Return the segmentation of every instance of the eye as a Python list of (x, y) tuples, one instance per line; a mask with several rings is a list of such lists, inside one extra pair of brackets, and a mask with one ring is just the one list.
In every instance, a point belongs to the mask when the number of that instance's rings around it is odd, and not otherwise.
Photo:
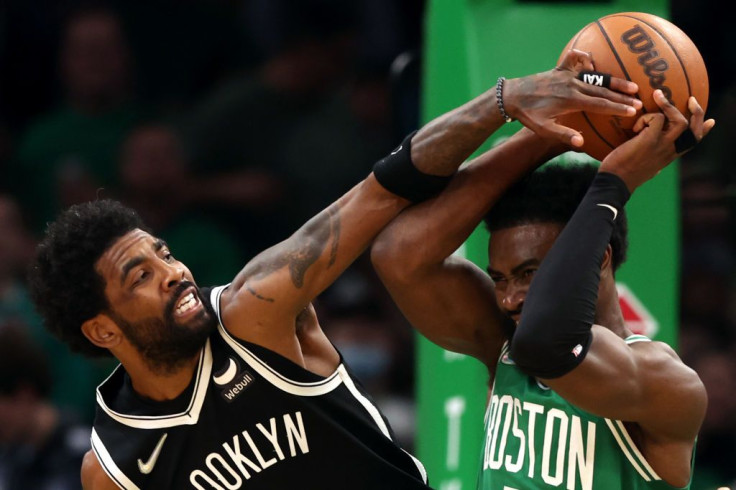
[(171, 251), (165, 251), (163, 255), (163, 257), (164, 261), (169, 262), (171, 262), (175, 260), (173, 256), (170, 252)]
[(491, 279), (494, 283), (497, 289), (504, 287), (507, 281), (507, 279), (503, 276), (497, 276), (491, 275)]
[(528, 268), (530, 269), (525, 269), (522, 273), (522, 278), (525, 280), (531, 280), (537, 270), (536, 268)]
[(134, 281), (132, 284), (133, 288), (134, 287), (140, 284), (145, 281), (148, 277), (149, 276), (149, 272), (145, 270), (141, 269), (141, 270), (137, 272)]

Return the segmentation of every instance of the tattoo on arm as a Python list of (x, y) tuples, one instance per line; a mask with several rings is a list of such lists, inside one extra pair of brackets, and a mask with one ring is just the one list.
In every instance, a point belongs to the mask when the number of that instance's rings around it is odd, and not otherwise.
[(339, 214), (339, 209), (336, 206), (328, 208), (330, 227), (330, 234), (332, 243), (330, 253), (330, 257), (327, 268), (330, 268), (336, 261), (341, 229), (341, 224)]
[(255, 297), (259, 299), (264, 301), (273, 303), (275, 301), (274, 298), (267, 297), (263, 296), (260, 294), (254, 289), (249, 285), (246, 282), (245, 286), (248, 292)]
[(296, 242), (298, 247), (286, 253), (286, 255), (293, 284), (298, 288), (304, 287), (304, 278), (308, 269), (317, 261), (324, 251), (327, 241), (332, 239), (328, 268), (335, 263), (339, 243), (340, 227), (339, 208), (334, 204), (318, 215), (305, 225), (303, 229), (304, 240)]
[[(313, 218), (299, 230), (297, 234), (284, 243), (282, 247), (277, 246), (267, 252), (246, 271), (247, 276), (253, 279), (263, 278), (284, 267), (288, 266), (292, 282), (296, 288), (304, 287), (304, 279), (307, 271), (321, 256), (330, 240), (330, 253), (327, 265), (329, 269), (336, 261), (341, 231), (341, 225), (338, 205), (334, 204)], [(247, 289), (253, 296), (266, 301), (274, 301), (273, 298), (264, 297), (249, 285), (245, 285)]]

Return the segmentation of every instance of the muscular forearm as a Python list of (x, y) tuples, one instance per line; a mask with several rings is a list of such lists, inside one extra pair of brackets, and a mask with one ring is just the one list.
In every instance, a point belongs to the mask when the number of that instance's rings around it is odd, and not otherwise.
[[(503, 105), (507, 113), (538, 133), (565, 143), (581, 145), (583, 140), (577, 131), (557, 124), (556, 119), (558, 115), (580, 111), (591, 111), (596, 113), (629, 116), (634, 115), (642, 102), (631, 96), (639, 90), (636, 84), (615, 77), (611, 78), (611, 87), (619, 93), (582, 83), (574, 77), (580, 69), (593, 69), (592, 57), (587, 53), (571, 50), (565, 56), (559, 66), (546, 72), (510, 80), (499, 86)], [(463, 161), (497, 129), (504, 124), (494, 87), (460, 107), (431, 121), (415, 135), (412, 141), (412, 161), (420, 171), (433, 175), (451, 175), (459, 164)]]
[(460, 107), (433, 120), (420, 129), (412, 140), (411, 155), (414, 165), (422, 172), (434, 175), (450, 175), (494, 132), (505, 123), (496, 105), (495, 89), (491, 89)]
[(539, 164), (562, 150), (562, 146), (544, 141), (528, 130), (522, 130), (503, 143), (480, 156), (459, 172), (446, 190), (434, 199), (407, 209), (392, 222), (379, 236), (374, 243), (371, 254), (374, 266), (395, 301), (409, 321), (426, 337), (444, 348), (476, 357), (491, 366), (497, 356), (502, 340), (501, 318), (493, 302), (487, 300), (493, 293), (490, 280), (484, 272), (466, 261), (449, 257), (467, 238), (500, 195), (512, 184)]
[(385, 261), (407, 267), (441, 262), (461, 245), (477, 226), (496, 200), (516, 181), (533, 170), (541, 163), (563, 151), (563, 146), (540, 138), (528, 129), (522, 129), (506, 141), (482, 154), (461, 170), (444, 192), (431, 201), (413, 206), (402, 213), (378, 237), (374, 245), (374, 260)]

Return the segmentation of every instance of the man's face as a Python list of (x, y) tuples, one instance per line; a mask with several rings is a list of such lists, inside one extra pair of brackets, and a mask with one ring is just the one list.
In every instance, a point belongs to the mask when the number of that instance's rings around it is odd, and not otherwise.
[(529, 286), (534, 275), (555, 240), (561, 232), (563, 225), (556, 223), (534, 223), (498, 230), (493, 232), (489, 241), (489, 261), (488, 272), (495, 284), (495, 294), (497, 303), (501, 310), (517, 324), (520, 319), (523, 305)]
[(121, 237), (101, 256), (95, 267), (105, 281), (105, 291), (111, 310), (108, 314), (120, 328), (127, 339), (141, 354), (154, 371), (170, 371), (197, 354), (216, 325), (215, 317), (206, 307), (188, 269), (173, 257), (165, 243), (143, 231), (136, 229)]

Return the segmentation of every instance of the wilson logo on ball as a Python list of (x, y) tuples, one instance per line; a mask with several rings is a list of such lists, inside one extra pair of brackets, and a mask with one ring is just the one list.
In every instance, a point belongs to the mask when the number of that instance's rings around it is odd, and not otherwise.
[(614, 149), (635, 135), (633, 128), (637, 120), (642, 114), (660, 112), (652, 93), (657, 89), (661, 89), (666, 98), (684, 115), (689, 118), (688, 99), (693, 95), (703, 109), (707, 110), (709, 88), (707, 72), (704, 61), (696, 45), (681, 29), (664, 18), (644, 12), (620, 12), (601, 17), (589, 23), (572, 36), (560, 55), (558, 65), (569, 49), (577, 49), (591, 54), (593, 64), (592, 71), (635, 82), (639, 88), (637, 95), (644, 107), (634, 116), (620, 116), (587, 112), (573, 112), (558, 117), (557, 122), (580, 132), (584, 139), (584, 143), (580, 150), (597, 160), (602, 160)]
[(666, 60), (660, 57), (653, 40), (639, 24), (621, 34), (621, 39), (632, 53), (640, 54), (637, 59), (638, 63), (643, 67), (645, 73), (649, 79), (650, 86), (654, 89), (661, 89), (668, 100), (672, 101), (672, 92), (670, 88), (665, 85), (665, 73), (668, 69), (669, 65)]

